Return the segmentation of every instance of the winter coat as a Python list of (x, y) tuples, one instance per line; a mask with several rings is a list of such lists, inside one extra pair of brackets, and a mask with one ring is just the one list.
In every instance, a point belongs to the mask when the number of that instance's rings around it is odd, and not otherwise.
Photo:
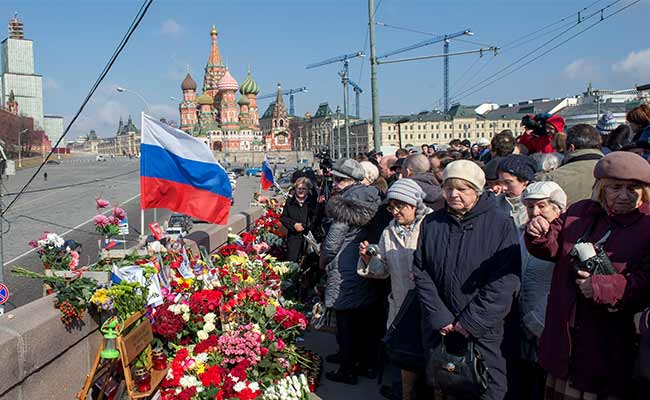
[(414, 180), (420, 187), (425, 194), (423, 201), (427, 207), (433, 210), (436, 210), (444, 207), (444, 200), (442, 196), (442, 190), (433, 173), (427, 172), (425, 173), (415, 174), (408, 177), (410, 179)]
[(524, 134), (517, 138), (517, 142), (525, 146), (528, 150), (529, 154), (538, 153), (550, 153), (555, 152), (552, 145), (553, 141), (553, 136), (549, 135), (539, 136), (534, 135), (529, 132), (524, 133)]
[[(316, 198), (312, 196), (306, 198), (302, 205), (296, 200), (295, 196), (291, 196), (286, 202), (279, 220), (287, 230), (287, 243), (288, 249), (287, 256), (287, 260), (292, 261), (297, 261), (300, 257), (304, 239), (304, 235), (308, 234), (313, 228), (318, 217), (318, 206), (316, 202)], [(302, 223), (304, 230), (298, 233), (293, 226), (297, 223)]]
[(520, 196), (512, 198), (507, 197), (505, 193), (496, 197), (497, 209), (505, 215), (511, 218), (517, 228), (521, 230), (528, 221), (527, 209)]
[(597, 162), (603, 155), (601, 151), (597, 149), (581, 149), (568, 154), (562, 166), (555, 170), (537, 176), (537, 180), (542, 181), (552, 181), (560, 185), (567, 195), (567, 205), (570, 205), (581, 200), (590, 199), (595, 181), (593, 174), (594, 168)]
[[(588, 199), (575, 204), (551, 224), (549, 232), (540, 238), (534, 238), (526, 234), (526, 245), (530, 253), (539, 258), (556, 263), (552, 279), (544, 330), (541, 338), (539, 357), (541, 366), (557, 379), (570, 379), (576, 389), (601, 394), (624, 396), (626, 387), (630, 387), (635, 355), (635, 328), (633, 322), (633, 315), (647, 305), (650, 288), (650, 268), (638, 264), (641, 259), (650, 250), (650, 204), (644, 203), (639, 209), (627, 214), (609, 216), (599, 203)], [(603, 248), (618, 273), (613, 275), (596, 275), (591, 278), (594, 294), (593, 299), (586, 299), (579, 291), (575, 282), (576, 276), (569, 253), (578, 240), (591, 230), (585, 241), (595, 243), (605, 235), (610, 226), (612, 231)]]
[(541, 337), (544, 327), (548, 294), (550, 290), (552, 277), (555, 263), (542, 260), (533, 256), (527, 251), (522, 233), (520, 236), (520, 242), (522, 258), (522, 265), (521, 288), (519, 295), (519, 309), (521, 325), (524, 331), (525, 335), (522, 339), (522, 354), (525, 359), (536, 362), (538, 359), (537, 355), (539, 338)]
[(416, 221), (410, 234), (403, 240), (398, 231), (397, 223), (394, 219), (383, 232), (378, 245), (379, 250), (377, 255), (372, 258), (367, 266), (360, 257), (357, 267), (357, 273), (365, 278), (384, 279), (390, 278), (391, 292), (388, 297), (389, 311), (387, 327), (391, 325), (401, 306), (409, 290), (414, 288), (412, 273), (413, 254), (417, 246), (423, 216)]
[(504, 320), (510, 310), (520, 283), (519, 277), (521, 258), (516, 228), (510, 219), (496, 209), (495, 195), (487, 192), (482, 194), (476, 205), (460, 219), (445, 209), (438, 210), (427, 216), (421, 227), (420, 242), (414, 255), (413, 270), (416, 288), (420, 299), (422, 318), (422, 335), (425, 349), (435, 347), (440, 340), (439, 329), (458, 321), (470, 333), (488, 368), (488, 389), (482, 399), (502, 399), (506, 390), (505, 361), (501, 351), (504, 329)]
[(320, 262), (321, 268), (325, 269), (327, 277), (326, 281), (325, 300), (326, 306), (337, 310), (348, 310), (375, 303), (380, 299), (375, 283), (359, 276), (356, 272), (358, 259), (359, 243), (366, 239), (368, 234), (366, 225), (372, 220), (380, 203), (379, 193), (376, 188), (362, 185), (355, 185), (348, 188), (338, 195), (331, 197), (326, 206), (326, 213), (332, 222), (326, 237), (321, 246), (321, 255)]

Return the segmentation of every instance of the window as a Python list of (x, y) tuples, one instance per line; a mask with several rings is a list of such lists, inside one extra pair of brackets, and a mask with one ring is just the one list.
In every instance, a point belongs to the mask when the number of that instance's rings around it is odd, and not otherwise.
[(436, 124), (435, 127), (436, 130), (440, 129), (439, 128), (439, 124)]
[(418, 135), (418, 139), (421, 139), (421, 135), (419, 133)]
[(409, 129), (412, 130), (414, 130), (414, 126), (412, 125), (410, 125)]
[(437, 136), (434, 138), (439, 139), (439, 135), (437, 132), (435, 136)]

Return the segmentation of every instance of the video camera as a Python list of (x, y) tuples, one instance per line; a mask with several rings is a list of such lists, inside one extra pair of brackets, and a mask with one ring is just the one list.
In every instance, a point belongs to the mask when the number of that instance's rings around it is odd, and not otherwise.
[(538, 136), (547, 136), (546, 125), (547, 120), (552, 116), (548, 113), (541, 113), (536, 115), (529, 114), (523, 117), (521, 123), (527, 130), (532, 130), (533, 135)]

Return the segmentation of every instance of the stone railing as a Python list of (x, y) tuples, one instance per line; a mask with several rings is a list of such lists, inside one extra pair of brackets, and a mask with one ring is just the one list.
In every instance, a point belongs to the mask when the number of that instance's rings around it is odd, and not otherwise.
[[(81, 328), (68, 331), (60, 320), (60, 312), (53, 307), (54, 294), (34, 301), (16, 309), (0, 317), (0, 400), (26, 400), (73, 399), (80, 389), (89, 370), (101, 338), (97, 323), (86, 313)], [(202, 245), (211, 253), (226, 242), (229, 229), (236, 234), (246, 230), (264, 211), (259, 207), (253, 207), (246, 211), (232, 216), (228, 226), (207, 225), (204, 229), (192, 232), (186, 239), (187, 244), (195, 251)]]

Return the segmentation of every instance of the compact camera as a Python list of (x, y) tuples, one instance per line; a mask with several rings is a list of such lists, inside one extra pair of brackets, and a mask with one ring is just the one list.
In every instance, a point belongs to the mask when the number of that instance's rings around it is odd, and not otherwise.
[(577, 260), (573, 265), (576, 272), (581, 271), (587, 272), (593, 275), (611, 275), (616, 273), (611, 261), (601, 246), (598, 246), (588, 242), (582, 242), (575, 245), (569, 254)]
[(379, 253), (379, 249), (378, 245), (374, 244), (369, 244), (366, 250), (366, 254), (369, 256), (375, 256)]

